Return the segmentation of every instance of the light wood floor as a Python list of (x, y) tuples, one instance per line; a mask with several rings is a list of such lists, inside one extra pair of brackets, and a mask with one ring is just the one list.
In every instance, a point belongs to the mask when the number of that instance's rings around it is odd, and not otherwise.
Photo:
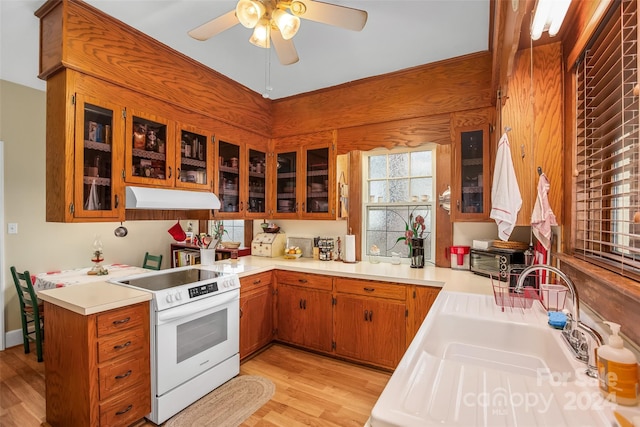
[[(288, 427), (305, 426), (363, 426), (372, 408), (390, 377), (388, 373), (336, 360), (278, 344), (274, 345), (241, 365), (241, 374), (259, 375), (271, 379), (277, 387), (274, 397), (247, 420), (242, 426), (284, 426)], [(21, 345), (0, 352), (0, 427), (38, 427), (45, 419), (44, 363), (36, 362), (35, 350), (25, 356)], [(156, 425), (149, 422), (135, 423), (137, 427)]]

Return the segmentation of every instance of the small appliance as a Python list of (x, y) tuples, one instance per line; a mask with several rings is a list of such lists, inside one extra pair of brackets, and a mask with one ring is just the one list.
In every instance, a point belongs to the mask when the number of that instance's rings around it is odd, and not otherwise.
[(492, 276), (502, 281), (507, 281), (509, 276), (510, 267), (514, 265), (520, 265), (525, 263), (525, 255), (523, 250), (508, 249), (490, 248), (486, 250), (476, 249), (471, 248), (470, 251), (470, 270), (476, 274), (488, 277)]

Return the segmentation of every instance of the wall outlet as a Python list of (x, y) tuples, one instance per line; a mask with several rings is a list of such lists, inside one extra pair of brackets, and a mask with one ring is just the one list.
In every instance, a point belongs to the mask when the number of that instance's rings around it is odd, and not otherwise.
[(18, 224), (16, 223), (8, 223), (7, 230), (8, 234), (18, 234)]

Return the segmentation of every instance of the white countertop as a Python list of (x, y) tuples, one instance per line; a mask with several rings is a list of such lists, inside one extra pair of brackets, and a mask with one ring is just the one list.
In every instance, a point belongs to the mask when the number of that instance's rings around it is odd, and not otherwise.
[(67, 286), (38, 292), (38, 298), (82, 315), (89, 315), (142, 302), (151, 300), (151, 293), (112, 284), (102, 281), (72, 286)]

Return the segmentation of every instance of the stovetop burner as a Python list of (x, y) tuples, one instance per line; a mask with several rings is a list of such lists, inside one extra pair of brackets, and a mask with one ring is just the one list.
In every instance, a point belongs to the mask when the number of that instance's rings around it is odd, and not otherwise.
[(174, 271), (169, 271), (142, 277), (133, 278), (126, 280), (119, 281), (119, 283), (133, 286), (151, 291), (159, 291), (194, 283), (214, 279), (226, 274), (218, 271), (203, 270), (195, 268), (190, 269), (186, 269)]

